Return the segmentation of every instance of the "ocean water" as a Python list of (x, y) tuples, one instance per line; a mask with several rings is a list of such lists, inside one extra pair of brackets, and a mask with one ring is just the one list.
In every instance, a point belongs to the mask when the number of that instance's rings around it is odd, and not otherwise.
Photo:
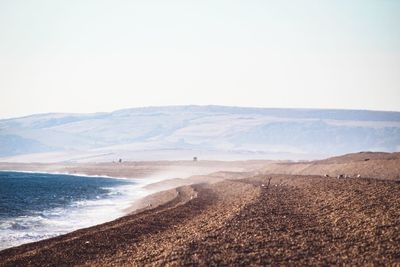
[(125, 214), (125, 210), (135, 200), (150, 193), (143, 189), (139, 180), (127, 179), (118, 179), (106, 177), (94, 177), (56, 174), (0, 171), (0, 250), (25, 243), (41, 240), (70, 232), (74, 230), (113, 220)]

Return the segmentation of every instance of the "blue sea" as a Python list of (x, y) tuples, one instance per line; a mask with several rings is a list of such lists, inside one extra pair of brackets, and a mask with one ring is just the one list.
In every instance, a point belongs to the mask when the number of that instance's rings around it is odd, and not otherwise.
[(58, 174), (0, 171), (0, 250), (21, 244), (48, 238), (115, 219), (125, 214), (126, 210), (133, 201), (147, 194), (138, 181), (131, 179), (120, 179), (105, 177), (94, 177)]

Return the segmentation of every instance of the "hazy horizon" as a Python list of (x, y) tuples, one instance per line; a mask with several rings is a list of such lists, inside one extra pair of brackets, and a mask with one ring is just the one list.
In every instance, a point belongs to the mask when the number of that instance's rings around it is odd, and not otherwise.
[(360, 151), (383, 151), (392, 152), (400, 150), (400, 112), (393, 112), (297, 109), (264, 109), (218, 106), (177, 106), (169, 107), (135, 108), (108, 113), (86, 114), (47, 114), (7, 120), (0, 120), (0, 161), (15, 162), (78, 161), (112, 161), (121, 157), (127, 160), (190, 159), (195, 155), (203, 159), (312, 159)]
[(317, 110), (326, 111), (364, 111), (379, 112), (400, 113), (400, 111), (390, 110), (385, 110), (363, 109), (355, 109), (347, 108), (349, 109), (333, 108), (311, 108), (303, 107), (299, 108), (283, 107), (272, 107), (250, 106), (244, 106), (222, 105), (213, 105), (215, 104), (205, 105), (190, 104), (186, 105), (163, 105), (155, 106), (157, 105), (151, 106), (140, 106), (121, 108), (116, 109), (108, 111), (79, 112), (56, 112), (58, 111), (52, 112), (53, 111), (39, 113), (35, 113), (23, 115), (20, 116), (0, 118), (2, 120), (16, 119), (34, 116), (39, 116), (49, 114), (61, 114), (82, 115), (86, 115), (108, 113), (112, 113), (125, 110), (145, 109), (160, 108), (165, 108), (194, 107), (212, 107), (235, 108), (253, 109), (268, 110), (302, 110), (306, 111), (308, 110), (313, 111), (311, 110), (319, 111)]

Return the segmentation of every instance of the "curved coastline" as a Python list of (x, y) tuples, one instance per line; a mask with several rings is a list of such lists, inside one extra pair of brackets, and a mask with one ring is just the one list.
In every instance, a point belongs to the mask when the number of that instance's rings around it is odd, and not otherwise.
[[(100, 175), (85, 175), (56, 172), (32, 171), (8, 170), (0, 170), (2, 172), (32, 174), (57, 175), (86, 178), (100, 178), (127, 181), (129, 184), (118, 185), (108, 188), (109, 192), (109, 197), (105, 196), (101, 198), (74, 201), (64, 208), (49, 208), (48, 210), (38, 211), (37, 215), (21, 216), (15, 217), (15, 222), (11, 217), (3, 221), (5, 228), (1, 231), (12, 231), (8, 234), (13, 236), (9, 245), (3, 246), (0, 251), (12, 247), (21, 245), (32, 242), (36, 242), (45, 239), (61, 235), (67, 234), (82, 228), (90, 227), (117, 219), (130, 213), (137, 201), (149, 195), (154, 193), (154, 190), (150, 190), (143, 188), (149, 183), (142, 179), (128, 178), (104, 176)], [(22, 232), (18, 232), (23, 229), (8, 230), (8, 223), (17, 224), (23, 224), (25, 228), (30, 224), (41, 219), (45, 224), (38, 229), (36, 225), (33, 231), (28, 228)], [(93, 219), (88, 218), (81, 222), (78, 229), (73, 224), (66, 226), (71, 219), (72, 214), (76, 214), (79, 218), (83, 216), (89, 211)], [(107, 216), (98, 216), (102, 210), (104, 205), (107, 205), (106, 209), (110, 211)], [(120, 197), (110, 197), (114, 194), (120, 194)], [(49, 214), (44, 217), (39, 214), (43, 213)], [(47, 226), (49, 231), (43, 234)], [(56, 225), (61, 223), (60, 228), (59, 230)], [(54, 214), (62, 214), (54, 218)], [(111, 215), (114, 214), (113, 209), (115, 212), (115, 216)], [(45, 226), (50, 223), (51, 225)]]

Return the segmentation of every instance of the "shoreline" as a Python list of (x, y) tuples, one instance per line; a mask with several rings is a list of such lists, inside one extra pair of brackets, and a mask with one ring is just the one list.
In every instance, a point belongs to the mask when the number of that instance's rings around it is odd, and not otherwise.
[[(15, 245), (5, 247), (0, 249), (0, 251), (18, 246), (51, 238), (67, 234), (84, 228), (91, 227), (112, 221), (128, 215), (133, 212), (134, 207), (141, 208), (138, 203), (141, 203), (142, 199), (156, 193), (156, 191), (144, 188), (155, 180), (146, 181), (143, 179), (114, 177), (108, 176), (108, 177), (97, 175), (84, 175), (54, 172), (32, 171), (6, 170), (0, 170), (0, 173), (18, 173), (33, 174), (56, 175), (86, 178), (97, 178), (112, 179), (129, 182), (126, 184), (113, 186), (107, 189), (109, 193), (101, 198), (97, 198), (82, 200), (75, 200), (68, 204), (68, 206), (45, 209), (31, 215), (19, 215), (15, 217), (5, 218), (3, 222), (5, 224), (9, 221), (13, 221), (18, 224), (26, 225), (32, 223), (28, 220), (44, 220), (45, 225), (50, 222), (66, 224), (72, 218), (64, 217), (72, 212), (82, 216), (89, 211), (92, 213), (96, 211), (101, 211), (106, 204), (109, 210), (110, 205), (103, 202), (113, 201), (112, 213), (116, 215), (104, 220), (94, 215), (93, 219), (87, 219), (88, 223), (84, 223), (77, 228), (72, 225), (70, 230), (53, 229), (54, 225), (47, 225), (49, 231), (47, 236), (35, 238), (36, 235), (40, 236), (45, 229), (38, 228), (32, 229), (32, 240), (21, 238), (21, 240), (16, 239), (12, 241)], [(9, 229), (5, 228), (1, 231), (11, 231), (9, 235), (22, 235), (31, 228), (21, 229), (22, 233), (17, 233), (21, 230), (15, 229)], [(112, 196), (113, 191), (120, 192), (121, 195), (116, 198)], [(127, 187), (132, 187), (128, 192), (122, 193)], [(84, 202), (89, 203), (80, 206), (79, 202)], [(43, 217), (42, 213), (50, 214), (48, 216)], [(61, 229), (66, 229), (64, 225)], [(59, 214), (53, 216), (54, 213)]]
[[(130, 177), (113, 176), (101, 174), (91, 174), (79, 173), (74, 170), (59, 171), (55, 170), (44, 171), (40, 170), (1, 169), (0, 172), (26, 173), (52, 175), (63, 175), (76, 177), (93, 178), (102, 178), (126, 181), (132, 181), (141, 192), (141, 193), (146, 192), (145, 194), (141, 194), (138, 198), (134, 198), (129, 201), (129, 205), (124, 205), (124, 203), (120, 203), (120, 206), (114, 208), (116, 213), (123, 212), (112, 218), (91, 223), (78, 228), (73, 228), (67, 231), (64, 231), (51, 237), (46, 237), (43, 239), (51, 238), (70, 233), (80, 229), (94, 226), (112, 221), (122, 217), (148, 209), (149, 209), (148, 205), (153, 208), (163, 204), (171, 199), (171, 196), (170, 192), (176, 191), (176, 188), (180, 186), (190, 185), (206, 177), (204, 170), (207, 170), (213, 171), (213, 168), (206, 168), (202, 171), (205, 174), (201, 175), (191, 175), (181, 178), (175, 178), (175, 176), (169, 172), (164, 173), (155, 173), (147, 177), (139, 177), (134, 173), (130, 173)], [(40, 238), (36, 240), (29, 240), (19, 243), (14, 246), (1, 249), (0, 251), (17, 246), (39, 241), (44, 240)], [(195, 165), (193, 162), (187, 161), (182, 163), (186, 169), (187, 165)], [(99, 202), (108, 199), (106, 198), (101, 198), (103, 199), (90, 200)], [(80, 207), (81, 213), (82, 215), (86, 207)], [(67, 212), (73, 206), (62, 209)], [(111, 164), (112, 167), (120, 167), (121, 165)], [(164, 199), (163, 201), (159, 200), (163, 198), (158, 193), (164, 194)], [(133, 162), (128, 162), (124, 164), (136, 164)], [(113, 173), (119, 169), (112, 168)], [(161, 164), (169, 164), (169, 162), (161, 162)], [(42, 167), (46, 168), (47, 164), (42, 164)], [(170, 194), (170, 198), (165, 198), (165, 196)], [(31, 164), (27, 164), (27, 166), (31, 166)], [(235, 165), (235, 171), (237, 168)]]
[[(226, 177), (222, 178), (220, 177), (221, 173), (225, 176), (225, 172), (218, 172), (205, 175), (197, 175), (181, 178), (170, 178), (168, 175), (162, 178), (158, 177), (144, 177), (140, 179), (134, 178), (127, 178), (97, 175), (90, 175), (74, 173), (39, 171), (15, 170), (0, 170), (0, 172), (26, 173), (52, 175), (62, 175), (86, 178), (102, 178), (129, 181), (133, 181), (132, 185), (136, 185), (137, 188), (147, 192), (143, 195), (129, 201), (129, 205), (123, 208), (114, 207), (114, 210), (122, 210), (121, 214), (105, 221), (100, 221), (93, 224), (88, 224), (82, 227), (66, 231), (44, 239), (32, 240), (18, 244), (14, 246), (4, 248), (0, 250), (1, 251), (27, 244), (38, 242), (45, 240), (54, 238), (72, 233), (79, 230), (98, 226), (127, 216), (156, 208), (174, 200), (175, 198), (179, 197), (179, 188), (184, 187), (188, 188), (193, 184), (199, 181), (199, 179), (205, 179), (209, 183), (220, 181), (226, 179)], [(88, 200), (98, 202), (109, 199), (107, 198), (98, 199)], [(197, 197), (197, 193), (193, 192), (191, 194), (191, 198)], [(80, 207), (81, 213), (82, 215), (85, 207)], [(72, 207), (64, 208), (62, 209), (66, 211)], [(228, 172), (230, 176), (234, 174)], [(121, 186), (116, 186), (117, 188)]]
[[(209, 182), (214, 179), (221, 180), (221, 178), (214, 178), (213, 174), (207, 175), (197, 175), (181, 178), (172, 178), (169, 176), (163, 176), (159, 175), (151, 177), (136, 178), (124, 177), (117, 177), (101, 175), (91, 175), (76, 173), (53, 171), (10, 170), (4, 169), (1, 172), (26, 173), (52, 175), (62, 175), (86, 178), (102, 178), (126, 181), (132, 181), (132, 185), (137, 187), (141, 191), (146, 191), (146, 193), (141, 195), (137, 198), (129, 200), (129, 204), (125, 208), (121, 202), (119, 207), (114, 208), (115, 211), (120, 210), (122, 213), (110, 219), (89, 224), (57, 234), (53, 236), (42, 239), (34, 240), (29, 240), (22, 243), (19, 243), (14, 246), (1, 249), (0, 251), (23, 245), (42, 241), (43, 240), (54, 238), (87, 228), (92, 227), (113, 221), (136, 213), (155, 208), (168, 202), (173, 200), (176, 196), (178, 187), (185, 186), (189, 186), (199, 180), (197, 179), (205, 179), (209, 176), (213, 178), (208, 179)], [(99, 202), (109, 199), (107, 198), (100, 199), (88, 200), (91, 201)], [(79, 210), (81, 210), (80, 214), (83, 214), (85, 207), (80, 207)], [(72, 207), (62, 209), (66, 211)], [(194, 197), (197, 194), (193, 194)]]

